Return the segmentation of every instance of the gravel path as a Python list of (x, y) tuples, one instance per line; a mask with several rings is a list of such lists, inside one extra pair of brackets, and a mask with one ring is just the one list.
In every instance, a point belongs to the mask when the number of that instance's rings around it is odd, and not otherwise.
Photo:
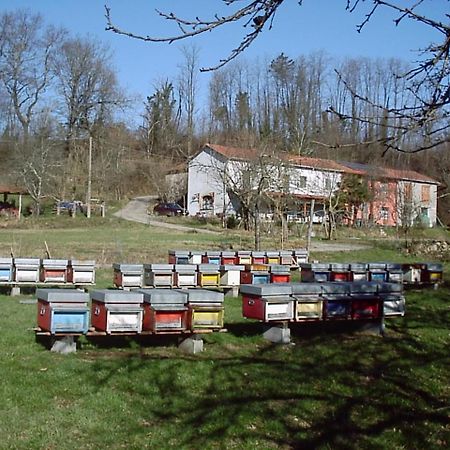
[[(147, 211), (151, 197), (138, 197), (130, 201), (125, 207), (114, 214), (117, 217), (125, 220), (137, 222), (157, 227), (159, 227), (181, 231), (194, 231), (209, 234), (221, 234), (219, 232), (180, 225), (160, 221), (154, 216), (148, 215)], [(320, 241), (312, 241), (310, 249), (314, 251), (329, 252), (338, 252), (356, 250), (363, 250), (371, 247), (366, 245), (357, 243), (339, 243)]]
[(153, 226), (182, 231), (194, 231), (209, 234), (220, 234), (219, 232), (180, 225), (159, 221), (156, 216), (148, 215), (147, 210), (149, 205), (150, 197), (137, 197), (129, 202), (125, 207), (114, 214), (114, 216), (121, 218), (125, 220), (137, 222)]

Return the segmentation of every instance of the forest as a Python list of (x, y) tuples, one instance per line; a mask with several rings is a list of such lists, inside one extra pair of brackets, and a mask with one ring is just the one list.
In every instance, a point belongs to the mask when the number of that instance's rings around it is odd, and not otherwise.
[[(406, 117), (394, 113), (406, 105), (418, 105), (429, 87), (423, 84), (413, 91), (405, 75), (415, 68), (401, 59), (333, 58), (324, 51), (307, 55), (274, 55), (270, 58), (249, 60), (243, 55), (214, 71), (206, 86), (200, 72), (199, 49), (193, 41), (181, 48), (179, 72), (173, 79), (159, 80), (137, 99), (120, 85), (116, 68), (111, 65), (112, 48), (90, 37), (79, 37), (45, 22), (41, 16), (25, 11), (17, 10), (0, 15), (0, 143), (2, 184), (23, 186), (33, 199), (35, 213), (46, 200), (84, 200), (87, 192), (89, 145), (92, 153), (92, 196), (104, 200), (118, 200), (140, 194), (154, 194), (166, 199), (170, 195), (164, 174), (183, 171), (191, 157), (207, 142), (245, 148), (269, 148), (273, 151), (399, 168), (411, 168), (440, 181), (439, 217), (445, 223), (449, 222), (447, 195), (450, 165), (445, 115), (437, 114), (417, 129), (404, 132)], [(444, 129), (444, 138), (436, 142), (435, 135)]]

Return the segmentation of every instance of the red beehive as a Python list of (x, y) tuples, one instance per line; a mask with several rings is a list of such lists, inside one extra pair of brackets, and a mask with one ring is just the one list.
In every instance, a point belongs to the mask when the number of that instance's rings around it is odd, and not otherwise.
[(143, 312), (143, 320), (142, 331), (151, 331), (155, 333), (166, 331), (184, 331), (187, 327), (188, 316), (187, 299), (187, 293), (179, 291), (154, 288), (156, 289), (144, 289), (137, 291), (142, 293), (144, 297)]
[(222, 251), (221, 254), (221, 265), (233, 265), (237, 263), (237, 257), (235, 252), (226, 251)]
[(265, 322), (276, 321), (281, 321), (292, 320), (294, 317), (294, 302), (291, 296), (292, 288), (288, 285), (279, 285), (270, 284), (266, 285), (245, 285), (241, 286), (240, 291), (242, 295), (242, 308), (244, 317), (260, 320)]
[(331, 264), (330, 265), (330, 281), (337, 281), (342, 282), (349, 281), (350, 279), (350, 275), (349, 268), (348, 264), (339, 264), (333, 263)]
[(291, 279), (291, 275), (289, 266), (279, 265), (271, 265), (270, 268), (270, 282), (273, 283), (289, 283)]
[(266, 257), (265, 252), (262, 252), (252, 251), (251, 256), (252, 260), (252, 264), (265, 264), (266, 262)]
[(375, 319), (380, 317), (381, 308), (380, 307), (380, 298), (377, 296), (368, 296), (364, 297), (362, 296), (357, 298), (352, 299), (351, 310), (351, 315), (352, 319)]
[(41, 263), (40, 272), (40, 281), (47, 283), (66, 283), (68, 278), (68, 260), (58, 259), (43, 259)]

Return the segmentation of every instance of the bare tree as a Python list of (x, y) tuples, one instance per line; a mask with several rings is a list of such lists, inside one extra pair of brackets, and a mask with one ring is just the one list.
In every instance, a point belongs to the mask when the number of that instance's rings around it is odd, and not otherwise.
[(50, 27), (44, 27), (41, 15), (33, 15), (25, 11), (18, 10), (14, 12), (2, 14), (0, 18), (0, 81), (10, 99), (14, 113), (21, 126), (24, 140), (28, 139), (32, 119), (36, 109), (42, 99), (43, 95), (48, 88), (52, 77), (51, 66), (51, 61), (62, 39), (63, 31)]
[[(441, 40), (436, 43), (425, 44), (420, 51), (420, 59), (411, 69), (404, 73), (395, 74), (407, 81), (409, 92), (414, 96), (414, 102), (396, 107), (372, 102), (359, 92), (352, 92), (354, 99), (364, 101), (372, 105), (379, 118), (385, 118), (386, 134), (376, 140), (385, 146), (385, 150), (393, 149), (399, 151), (419, 151), (435, 147), (448, 140), (450, 124), (448, 120), (450, 100), (450, 68), (448, 61), (450, 54), (450, 26), (443, 23), (448, 19), (448, 15), (439, 19), (434, 19), (429, 15), (425, 15), (420, 12), (425, 0), (394, 1), (374, 0), (370, 3), (359, 0), (342, 0), (343, 6), (348, 12), (362, 11), (365, 15), (357, 29), (359, 33), (382, 8), (396, 13), (395, 26), (406, 20), (411, 20), (440, 34)], [(106, 6), (106, 29), (125, 36), (149, 42), (172, 42), (200, 35), (230, 24), (239, 23), (245, 28), (240, 43), (215, 65), (201, 70), (214, 70), (225, 65), (247, 49), (263, 30), (271, 28), (277, 11), (284, 6), (286, 0), (222, 0), (231, 11), (228, 15), (215, 14), (211, 19), (203, 19), (197, 16), (193, 19), (185, 19), (171, 12), (156, 11), (161, 17), (177, 25), (177, 33), (166, 37), (146, 36), (123, 30), (113, 23), (110, 7)], [(411, 136), (412, 150), (402, 146), (402, 139), (406, 136)], [(343, 119), (356, 119), (334, 109), (330, 109)], [(300, 6), (303, 0), (298, 0)], [(362, 117), (363, 122), (368, 120)]]
[(60, 143), (51, 138), (55, 134), (54, 125), (51, 115), (49, 113), (40, 115), (38, 119), (39, 122), (33, 137), (17, 146), (14, 161), (15, 173), (21, 184), (25, 186), (27, 190), (34, 202), (34, 214), (39, 215), (41, 211), (41, 204), (43, 199), (47, 197), (58, 198), (59, 196), (58, 187), (62, 172), (61, 148)]
[(190, 47), (183, 47), (182, 52), (184, 59), (184, 64), (180, 65), (180, 70), (177, 85), (180, 101), (180, 106), (182, 109), (184, 114), (187, 138), (187, 157), (191, 156), (193, 151), (193, 144), (195, 127), (194, 122), (197, 104), (198, 86), (197, 74), (198, 70), (199, 50), (195, 45)]
[(123, 107), (126, 101), (122, 92), (119, 87), (115, 72), (110, 66), (111, 52), (108, 47), (90, 38), (82, 39), (76, 38), (67, 40), (61, 45), (61, 50), (54, 62), (53, 69), (56, 75), (58, 89), (63, 101), (63, 116), (67, 131), (67, 142), (74, 138), (84, 137), (95, 133), (95, 127), (103, 125), (110, 120), (117, 109)]

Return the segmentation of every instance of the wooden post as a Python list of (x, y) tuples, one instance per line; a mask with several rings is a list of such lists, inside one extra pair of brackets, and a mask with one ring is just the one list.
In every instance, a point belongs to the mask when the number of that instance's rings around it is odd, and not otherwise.
[(313, 220), (315, 204), (315, 200), (313, 199), (312, 198), (310, 210), (310, 215), (308, 227), (307, 238), (307, 244), (306, 248), (309, 256), (310, 251), (311, 239), (313, 224)]
[(89, 140), (88, 162), (88, 180), (86, 200), (87, 207), (86, 212), (86, 217), (89, 218), (91, 217), (91, 187), (92, 165), (92, 147), (93, 145), (92, 138), (90, 135)]
[(19, 198), (18, 199), (19, 203), (18, 208), (18, 220), (20, 220), (22, 212), (22, 194), (19, 194)]

